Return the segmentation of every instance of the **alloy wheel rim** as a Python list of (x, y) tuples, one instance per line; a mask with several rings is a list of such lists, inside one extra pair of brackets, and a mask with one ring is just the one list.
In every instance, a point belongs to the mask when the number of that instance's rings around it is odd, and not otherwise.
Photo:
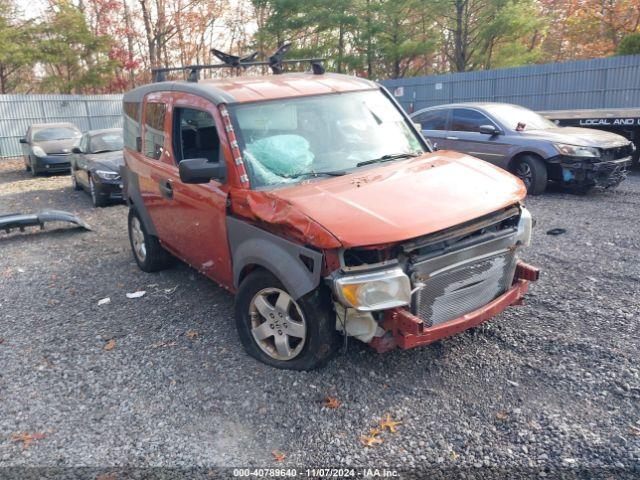
[(521, 162), (518, 166), (516, 171), (516, 175), (524, 182), (527, 188), (531, 185), (532, 175), (532, 171), (529, 165), (525, 162)]
[(146, 247), (144, 238), (144, 234), (139, 220), (137, 217), (133, 217), (131, 224), (131, 237), (133, 245), (134, 252), (136, 256), (140, 261), (144, 262), (146, 255)]
[(261, 350), (273, 359), (287, 361), (297, 357), (304, 347), (307, 334), (306, 320), (299, 306), (286, 291), (276, 288), (266, 288), (256, 293), (250, 303), (249, 312), (251, 323), (251, 333), (255, 341)]

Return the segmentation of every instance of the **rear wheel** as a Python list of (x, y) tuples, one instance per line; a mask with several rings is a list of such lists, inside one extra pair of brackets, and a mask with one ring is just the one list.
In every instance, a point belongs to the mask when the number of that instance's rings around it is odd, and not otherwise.
[(130, 242), (134, 257), (140, 269), (146, 272), (153, 272), (162, 270), (168, 268), (171, 264), (173, 259), (169, 253), (160, 245), (158, 238), (148, 233), (136, 210), (130, 207), (128, 219), (128, 229)]
[(242, 282), (236, 296), (234, 308), (236, 323), (240, 339), (247, 353), (262, 362), (278, 368), (296, 370), (309, 370), (319, 367), (331, 358), (338, 348), (338, 337), (335, 327), (335, 318), (328, 293), (319, 288), (295, 301), (279, 280), (266, 270), (258, 269), (249, 274)]
[(512, 168), (512, 172), (523, 181), (527, 189), (528, 194), (532, 195), (536, 195), (544, 192), (546, 188), (548, 178), (546, 166), (540, 158), (530, 155), (524, 155), (515, 161)]

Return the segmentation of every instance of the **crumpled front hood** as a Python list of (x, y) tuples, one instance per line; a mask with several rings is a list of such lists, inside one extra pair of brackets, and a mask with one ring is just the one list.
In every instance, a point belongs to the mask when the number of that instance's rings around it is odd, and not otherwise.
[(73, 147), (79, 142), (80, 138), (75, 138), (71, 139), (53, 140), (48, 141), (34, 142), (32, 146), (38, 146), (44, 150), (46, 154), (70, 154)]
[(531, 138), (546, 140), (561, 143), (580, 146), (584, 146), (604, 148), (612, 148), (627, 145), (629, 140), (620, 135), (605, 131), (600, 130), (576, 127), (559, 127), (547, 129), (526, 131), (522, 135)]
[(373, 245), (401, 241), (431, 233), (471, 220), (513, 204), (523, 199), (527, 193), (524, 184), (513, 175), (488, 163), (457, 152), (441, 151), (409, 160), (390, 163), (344, 176), (312, 181), (294, 186), (271, 191), (269, 195), (277, 198), (320, 225), (335, 237), (346, 247)]

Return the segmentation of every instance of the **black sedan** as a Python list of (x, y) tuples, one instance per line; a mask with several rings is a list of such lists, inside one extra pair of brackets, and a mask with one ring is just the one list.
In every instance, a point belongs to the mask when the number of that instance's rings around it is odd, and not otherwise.
[(41, 173), (48, 172), (69, 172), (69, 157), (72, 149), (81, 136), (81, 132), (74, 124), (66, 123), (33, 124), (29, 126), (25, 137), (20, 139), (22, 146), (23, 156), (26, 170), (31, 172), (34, 177)]
[(94, 207), (100, 207), (105, 206), (113, 201), (122, 199), (122, 181), (119, 171), (124, 162), (122, 152), (123, 144), (122, 129), (106, 129), (89, 131), (83, 134), (78, 146), (73, 148), (71, 159), (71, 173), (73, 190), (84, 190), (90, 193)]

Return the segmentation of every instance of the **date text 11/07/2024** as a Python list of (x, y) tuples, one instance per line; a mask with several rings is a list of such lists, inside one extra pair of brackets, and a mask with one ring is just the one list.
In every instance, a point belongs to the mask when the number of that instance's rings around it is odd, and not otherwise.
[(399, 472), (393, 469), (381, 468), (308, 468), (304, 469), (294, 468), (264, 468), (240, 469), (236, 468), (233, 471), (233, 477), (273, 478), (293, 478), (297, 477), (306, 478), (399, 478)]

